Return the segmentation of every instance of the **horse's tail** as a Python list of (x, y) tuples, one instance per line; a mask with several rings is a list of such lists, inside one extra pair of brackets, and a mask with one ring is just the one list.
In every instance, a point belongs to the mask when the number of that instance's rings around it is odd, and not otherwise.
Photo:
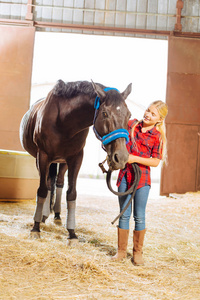
[(50, 204), (51, 210), (52, 210), (54, 203), (55, 188), (56, 184), (57, 168), (57, 163), (52, 163), (49, 168), (49, 177), (51, 184), (51, 191)]
[(24, 137), (25, 131), (27, 127), (28, 120), (29, 120), (30, 113), (28, 110), (24, 115), (22, 119), (21, 119), (19, 131), (20, 142), (22, 147), (25, 149), (25, 144)]

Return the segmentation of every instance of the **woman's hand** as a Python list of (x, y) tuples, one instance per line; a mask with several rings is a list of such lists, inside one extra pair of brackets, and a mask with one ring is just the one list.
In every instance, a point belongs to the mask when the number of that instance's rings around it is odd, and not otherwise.
[(137, 163), (137, 156), (130, 154), (129, 155), (128, 162), (129, 164), (136, 163)]
[(137, 156), (130, 154), (129, 155), (128, 162), (129, 164), (136, 163), (142, 164), (146, 166), (155, 167), (157, 167), (159, 165), (160, 161), (158, 158), (146, 158)]

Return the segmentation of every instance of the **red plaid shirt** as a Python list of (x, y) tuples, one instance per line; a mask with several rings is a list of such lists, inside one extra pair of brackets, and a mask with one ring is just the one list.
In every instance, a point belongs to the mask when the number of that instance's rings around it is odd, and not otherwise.
[[(137, 124), (134, 130), (134, 145), (130, 137), (132, 127), (139, 121), (135, 119), (133, 120), (129, 120), (128, 124), (129, 138), (129, 142), (127, 145), (127, 149), (129, 153), (138, 156), (146, 158), (151, 158), (149, 157), (161, 159), (160, 148), (160, 139), (161, 135), (159, 131), (155, 127), (149, 131), (142, 133), (142, 122)], [(125, 168), (122, 170), (120, 170), (117, 182), (117, 186), (119, 186), (124, 175), (126, 174), (127, 180), (128, 189), (130, 188), (134, 180), (134, 172), (131, 164), (127, 163)], [(141, 170), (141, 178), (138, 185), (138, 189), (142, 187), (147, 185), (151, 185), (150, 171), (150, 167), (140, 164), (138, 164)]]

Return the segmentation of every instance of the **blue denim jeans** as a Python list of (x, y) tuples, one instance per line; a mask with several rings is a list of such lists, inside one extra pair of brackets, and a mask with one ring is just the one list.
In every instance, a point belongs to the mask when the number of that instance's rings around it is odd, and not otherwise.
[[(136, 192), (132, 202), (122, 216), (120, 217), (119, 222), (119, 228), (124, 229), (129, 229), (129, 223), (132, 211), (132, 206), (133, 208), (133, 215), (135, 223), (135, 229), (136, 231), (140, 231), (146, 228), (145, 225), (145, 216), (146, 206), (150, 189), (149, 185), (136, 190)], [(131, 193), (127, 195), (118, 197), (119, 201), (120, 211), (121, 212), (125, 206), (129, 201), (131, 197)], [(126, 175), (125, 175), (122, 180), (120, 185), (118, 189), (119, 192), (124, 192), (127, 190), (127, 186)]]

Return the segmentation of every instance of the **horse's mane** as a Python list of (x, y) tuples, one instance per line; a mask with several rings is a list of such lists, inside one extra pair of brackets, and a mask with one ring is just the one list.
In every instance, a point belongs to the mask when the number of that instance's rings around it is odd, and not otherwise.
[[(96, 97), (97, 95), (95, 91), (91, 82), (85, 81), (67, 82), (66, 84), (63, 80), (58, 80), (58, 81), (52, 90), (52, 94), (59, 97), (71, 98), (75, 97), (79, 95), (87, 95), (91, 98)], [(122, 100), (122, 98), (121, 97), (117, 97), (116, 93), (114, 97), (108, 97), (106, 100), (107, 105), (113, 104), (116, 106), (120, 104)], [(105, 87), (104, 85), (97, 83), (103, 90)]]
[[(85, 94), (91, 96), (89, 97), (94, 97), (96, 96), (96, 92), (95, 92), (91, 82), (85, 81), (67, 82), (66, 84), (64, 81), (60, 80), (58, 80), (52, 91), (55, 96), (70, 98), (75, 97), (81, 94)], [(106, 88), (103, 85), (99, 84), (102, 88)]]

